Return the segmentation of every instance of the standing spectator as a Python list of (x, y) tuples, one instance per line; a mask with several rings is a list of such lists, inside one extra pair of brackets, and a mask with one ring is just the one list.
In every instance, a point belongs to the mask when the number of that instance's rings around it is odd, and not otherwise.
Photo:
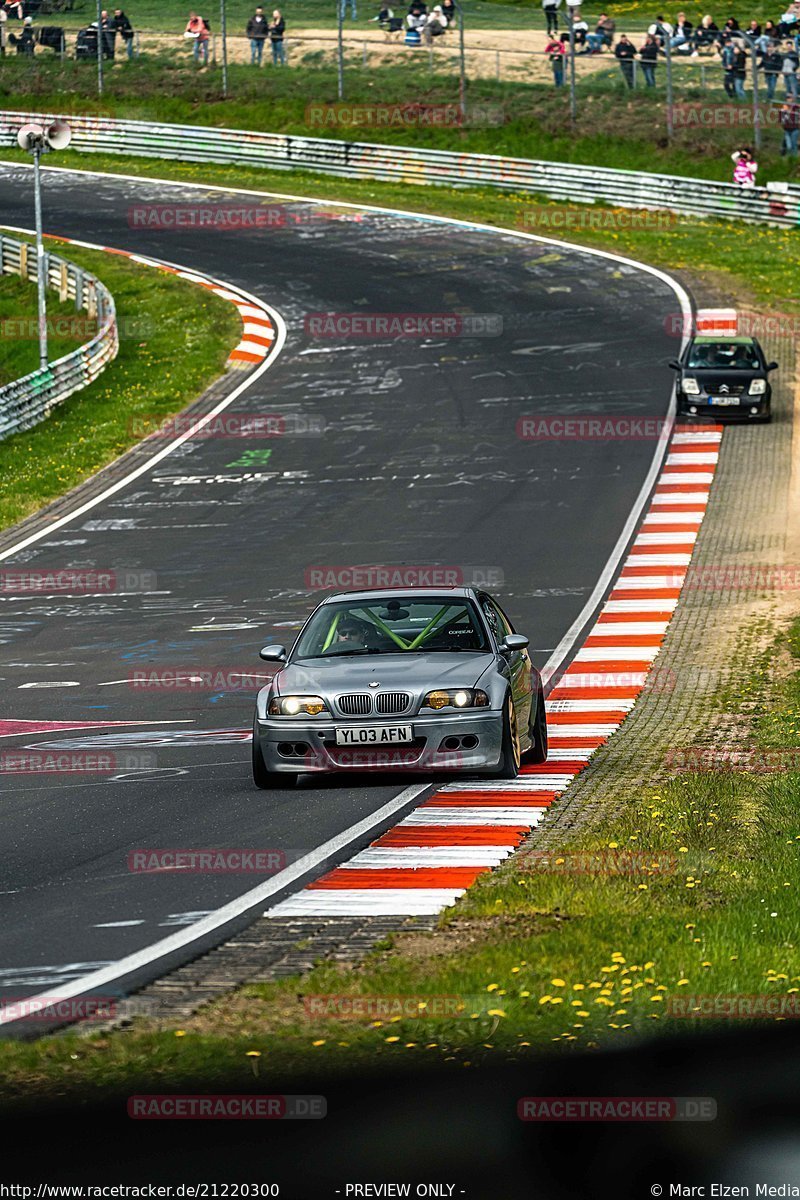
[(33, 29), (33, 19), (29, 16), (24, 18), (22, 31), (18, 39), (13, 33), (8, 36), (11, 43), (16, 45), (16, 54), (21, 55), (33, 56), (35, 52), (36, 35)]
[[(351, 18), (356, 21), (357, 15), (356, 0), (350, 0), (351, 14)], [(341, 19), (344, 20), (346, 14), (347, 0), (340, 0)]]
[(8, 17), (13, 16), (22, 21), (24, 17), (24, 0), (5, 0), (5, 4), (4, 6)]
[(644, 44), (640, 47), (639, 54), (642, 65), (642, 69), (647, 87), (655, 87), (655, 74), (659, 51), (659, 46), (655, 36), (648, 33)]
[(4, 6), (0, 6), (0, 57), (5, 57), (7, 41), (7, 32), (6, 28), (8, 15)]
[(636, 52), (634, 47), (627, 35), (622, 34), (614, 51), (615, 56), (618, 60), (623, 77), (628, 88), (632, 89), (634, 85), (633, 83), (634, 61)]
[(558, 32), (558, 10), (560, 6), (561, 0), (542, 0), (542, 8), (546, 19), (547, 27), (546, 31), (549, 37)]
[(781, 106), (779, 114), (779, 121), (784, 134), (780, 154), (796, 157), (798, 153), (798, 136), (800, 132), (800, 106), (796, 103), (784, 102)]
[(124, 42), (128, 59), (132, 59), (133, 55), (134, 33), (131, 23), (122, 9), (116, 9), (113, 20), (113, 26), (116, 34), (120, 36)]
[[(284, 43), (285, 23), (280, 10), (273, 10), (272, 19), (268, 27), (271, 44), (273, 65), (286, 65)], [(353, 7), (355, 7), (355, 0), (353, 0)]]
[(601, 53), (604, 45), (612, 46), (617, 23), (605, 13), (601, 13), (594, 32), (587, 34), (588, 53)]
[(761, 54), (760, 68), (763, 72), (766, 86), (767, 99), (771, 100), (774, 98), (777, 82), (782, 70), (783, 57), (776, 43), (771, 43), (766, 51)]
[(255, 13), (248, 21), (246, 28), (246, 36), (250, 39), (251, 57), (251, 65), (256, 65), (260, 67), (262, 63), (264, 43), (268, 36), (268, 24), (261, 5), (255, 9)]
[(786, 42), (783, 49), (781, 69), (786, 98), (797, 98), (798, 92), (798, 79), (797, 72), (800, 59), (791, 42)]
[(721, 58), (724, 75), (724, 89), (730, 99), (745, 99), (745, 93), (744, 87), (747, 65), (747, 56), (738, 41), (728, 41), (722, 49)]
[(677, 15), (676, 22), (670, 42), (671, 49), (679, 49), (685, 47), (686, 51), (680, 50), (687, 53), (691, 46), (692, 32), (693, 27), (691, 22), (687, 21), (685, 13), (679, 12)]
[(733, 182), (743, 188), (751, 189), (755, 187), (755, 181), (758, 165), (749, 149), (735, 150), (731, 157), (735, 165), (734, 169)]
[(553, 71), (554, 86), (559, 87), (563, 86), (564, 80), (564, 66), (566, 55), (566, 48), (563, 41), (551, 36), (545, 49), (545, 54), (547, 54)]
[(185, 38), (193, 39), (193, 56), (195, 62), (199, 62), (202, 56), (204, 66), (208, 66), (209, 48), (209, 29), (205, 19), (190, 11), (189, 19), (184, 34)]

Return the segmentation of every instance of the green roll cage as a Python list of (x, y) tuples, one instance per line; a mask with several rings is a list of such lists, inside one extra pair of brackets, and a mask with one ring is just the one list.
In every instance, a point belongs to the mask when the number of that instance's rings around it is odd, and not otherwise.
[(345, 615), (349, 616), (361, 614), (377, 629), (391, 639), (401, 651), (414, 651), (435, 635), (445, 623), (464, 615), (469, 616), (467, 606), (447, 604), (440, 608), (421, 632), (409, 641), (388, 627), (379, 616), (366, 606), (355, 609), (341, 610), (333, 615), (321, 652), (327, 651), (334, 639), (340, 618)]

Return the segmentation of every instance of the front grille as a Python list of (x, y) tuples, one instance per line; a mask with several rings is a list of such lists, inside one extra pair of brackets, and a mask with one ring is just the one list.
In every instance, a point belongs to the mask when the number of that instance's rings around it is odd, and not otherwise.
[(723, 389), (723, 385), (713, 385), (706, 382), (704, 386), (708, 395), (729, 395), (736, 396), (744, 394), (750, 386), (749, 382), (746, 384), (726, 384)]
[(348, 716), (360, 716), (369, 714), (371, 711), (371, 696), (367, 693), (357, 694), (346, 694), (339, 697), (337, 703), (341, 712)]
[(410, 703), (410, 695), (405, 692), (383, 692), (376, 695), (376, 707), (378, 712), (382, 714), (398, 714), (406, 711)]

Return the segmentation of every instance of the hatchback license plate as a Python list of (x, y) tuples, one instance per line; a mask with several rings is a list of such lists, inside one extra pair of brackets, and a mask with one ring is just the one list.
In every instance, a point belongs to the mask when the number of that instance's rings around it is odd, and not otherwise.
[(389, 744), (398, 744), (409, 743), (413, 740), (411, 725), (390, 727), (368, 726), (336, 728), (336, 745)]
[(729, 397), (714, 397), (710, 398), (710, 404), (717, 406), (737, 406), (741, 403), (739, 397)]

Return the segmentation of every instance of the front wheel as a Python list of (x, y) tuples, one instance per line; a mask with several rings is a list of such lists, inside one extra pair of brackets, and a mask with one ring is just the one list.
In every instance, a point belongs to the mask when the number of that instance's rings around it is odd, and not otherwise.
[(501, 761), (498, 769), (492, 773), (492, 777), (502, 779), (514, 779), (518, 777), (520, 766), (520, 751), (516, 715), (513, 703), (509, 696), (503, 720), (502, 745)]
[(252, 744), (252, 768), (253, 780), (256, 787), (262, 790), (289, 789), (293, 788), (298, 782), (298, 775), (294, 773), (273, 772), (266, 768), (255, 728), (254, 728)]

